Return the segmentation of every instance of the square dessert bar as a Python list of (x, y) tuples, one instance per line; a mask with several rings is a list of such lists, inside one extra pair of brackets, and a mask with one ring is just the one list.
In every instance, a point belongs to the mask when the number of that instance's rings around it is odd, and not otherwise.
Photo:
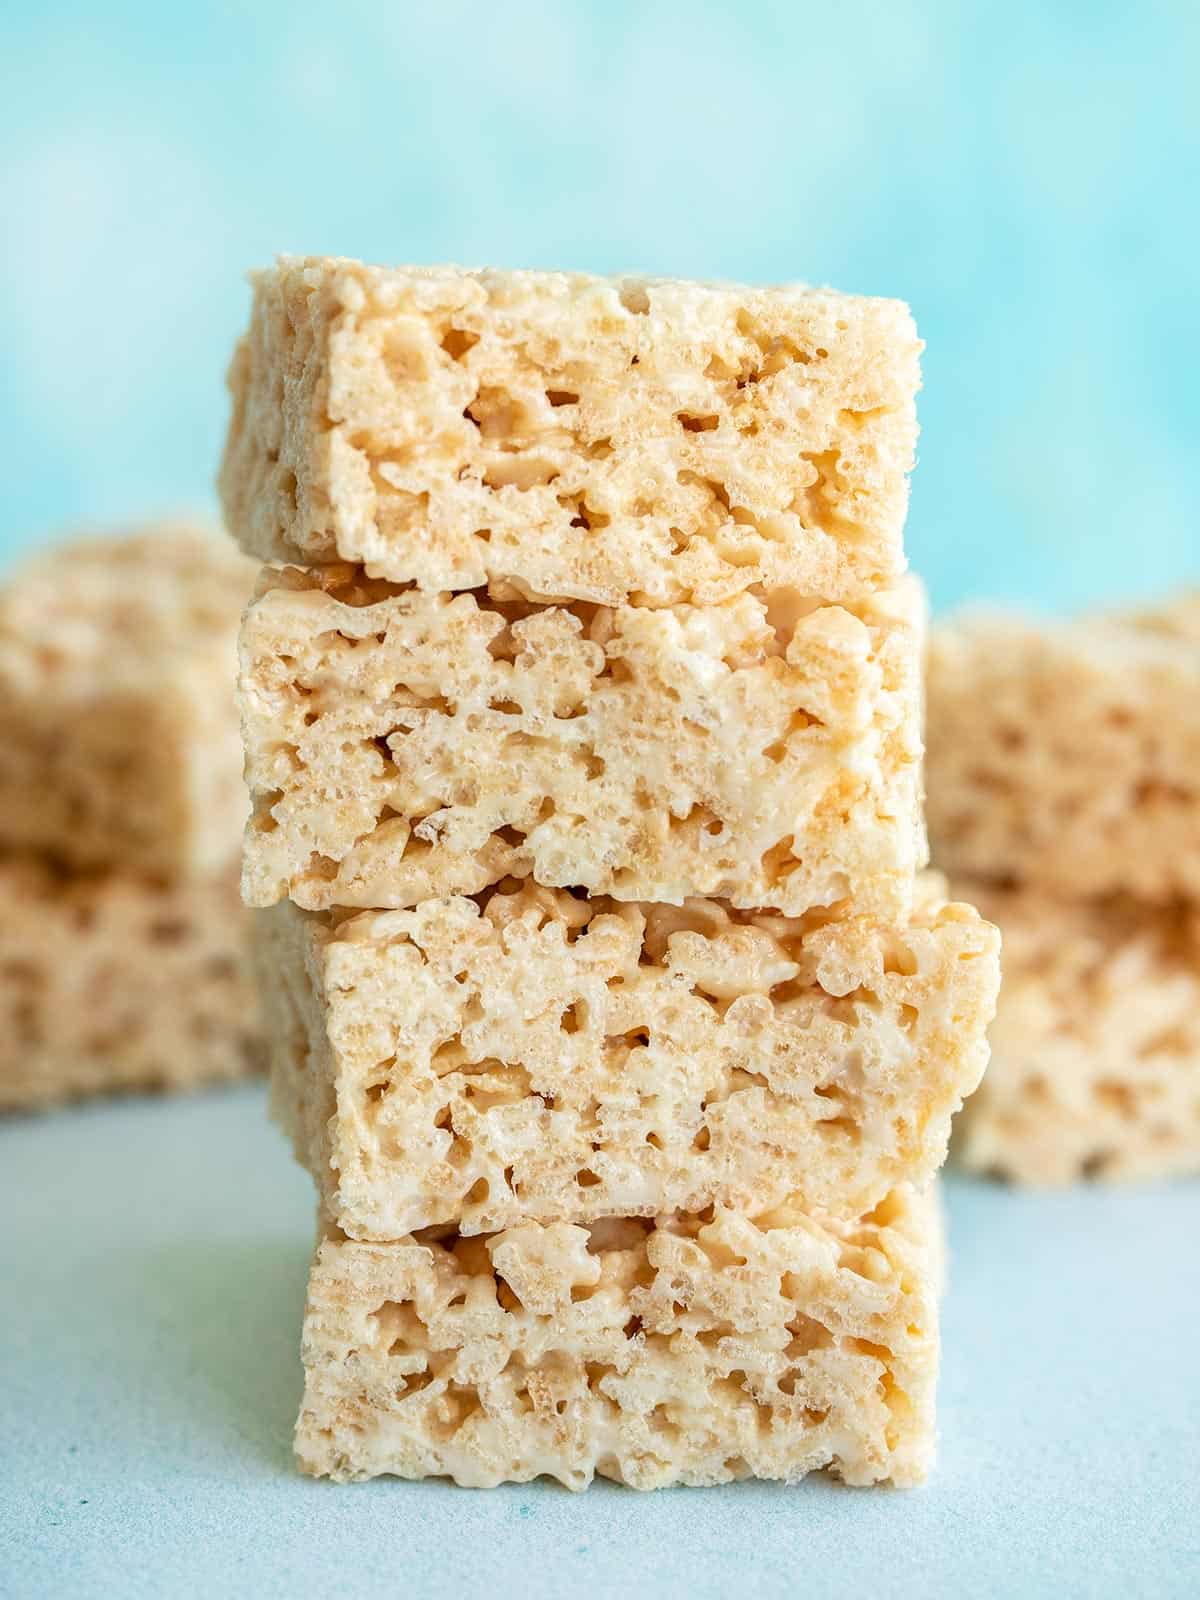
[(1200, 593), (1150, 612), (1041, 626), (1004, 616), (968, 616), (933, 632), (928, 681), (928, 823), (938, 865), (949, 872), (1013, 879), (1059, 895), (1088, 896), (1125, 893), (1156, 902), (1183, 896), (1200, 899)]
[(960, 879), (954, 887), (970, 894), (1001, 927), (1004, 941), (1004, 982), (991, 1035), (992, 1061), (981, 1088), (965, 1108), (956, 1136), (957, 1154), (965, 1165), (1035, 1185), (1064, 1184), (1079, 1178), (1123, 1179), (1200, 1172), (1200, 909), (1145, 906), (1123, 897), (1066, 903), (1040, 889), (1003, 889)]
[(171, 887), (132, 873), (65, 874), (32, 858), (0, 860), (0, 1110), (38, 1107), (89, 1094), (148, 1087), (182, 1089), (211, 1080), (234, 1078), (262, 1064), (256, 1000), (246, 946), (249, 916), (238, 900), (236, 869)]
[(488, 587), (497, 597), (710, 604), (757, 584), (843, 600), (895, 579), (903, 567), (902, 532), (915, 439), (920, 344), (906, 305), (800, 287), (756, 288), (555, 273), (372, 267), (337, 259), (287, 258), (255, 276), (252, 320), (229, 374), (234, 409), (220, 482), (227, 524), (246, 550), (266, 560), (311, 565), (343, 559), (386, 579), (446, 592)]
[(907, 926), (856, 918), (802, 921), (733, 913), (718, 903), (694, 900), (677, 909), (586, 899), (526, 885), (485, 897), (427, 901), (413, 911), (362, 913), (342, 921), (285, 904), (259, 915), (255, 940), (272, 1060), (274, 1106), (333, 1221), (351, 1236), (387, 1241), (424, 1226), (454, 1223), (466, 1235), (517, 1225), (700, 1209), (714, 1202), (754, 1213), (791, 1196), (838, 1215), (860, 1215), (900, 1181), (926, 1182), (944, 1159), (951, 1117), (982, 1076), (998, 981), (998, 934), (969, 907), (927, 898)]
[(246, 812), (234, 694), (237, 622), (253, 588), (253, 566), (219, 538), (198, 531), (171, 527), (59, 546), (16, 571), (0, 590), (0, 848), (43, 851), (77, 868), (114, 867), (165, 874), (198, 874), (226, 866), (234, 857)]
[(921, 803), (920, 677), (924, 606), (915, 581), (840, 606), (747, 591), (707, 607), (543, 606), (391, 587), (345, 569), (269, 571), (242, 628), (240, 698), (253, 813), (246, 837), (244, 893), (259, 906), (289, 895), (303, 906), (404, 907), (434, 895), (477, 892), (507, 874), (635, 901), (676, 902), (697, 893), (793, 914), (841, 902), (895, 916), (905, 913), (925, 850)]
[(471, 1239), (440, 1229), (386, 1244), (354, 1243), (328, 1227), (312, 1267), (303, 1340), (306, 1387), (295, 1439), (303, 1469), (345, 1481), (388, 1473), (411, 1479), (442, 1475), (475, 1488), (549, 1475), (573, 1490), (586, 1487), (596, 1473), (644, 1490), (674, 1484), (711, 1485), (749, 1476), (792, 1481), (826, 1467), (849, 1484), (912, 1484), (924, 1478), (933, 1454), (941, 1240), (936, 1194), (900, 1190), (859, 1221), (836, 1222), (786, 1203), (751, 1216), (718, 1209), (702, 1215), (521, 1226)]

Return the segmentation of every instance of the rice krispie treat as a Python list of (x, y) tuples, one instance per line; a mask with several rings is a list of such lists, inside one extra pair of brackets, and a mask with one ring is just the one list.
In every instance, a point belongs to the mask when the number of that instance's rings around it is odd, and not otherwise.
[(749, 1476), (792, 1481), (825, 1467), (851, 1485), (923, 1480), (933, 1454), (941, 1225), (934, 1195), (901, 1190), (859, 1221), (835, 1222), (788, 1203), (748, 1217), (730, 1211), (545, 1226), (532, 1223), (481, 1237), (434, 1229), (387, 1245), (352, 1242), (328, 1226), (312, 1267), (303, 1341), (306, 1387), (295, 1439), (303, 1469), (346, 1481), (388, 1473), (409, 1479), (441, 1475), (475, 1488), (551, 1475), (572, 1490), (586, 1487), (596, 1473), (644, 1490), (674, 1484), (709, 1485)]
[(1124, 892), (1152, 902), (1200, 895), (1200, 594), (1147, 613), (1041, 626), (1004, 616), (971, 615), (933, 631), (928, 682), (927, 819), (937, 864), (949, 872), (1023, 881), (1048, 893), (1081, 897)]
[(185, 1089), (204, 1081), (237, 1077), (261, 1063), (254, 987), (245, 948), (249, 916), (239, 903), (235, 870), (171, 887), (133, 873), (64, 874), (32, 858), (0, 860), (0, 1110), (42, 1106), (88, 1094), (145, 1087)]
[(194, 529), (158, 527), (132, 534), (59, 545), (16, 571), (0, 589), (0, 848), (46, 852), (75, 867), (114, 867), (165, 874), (201, 874), (232, 861), (246, 812), (234, 694), (237, 621), (253, 587), (253, 566), (220, 539)]
[(270, 570), (242, 628), (241, 706), (253, 815), (247, 832), (244, 893), (259, 906), (288, 895), (304, 906), (404, 907), (432, 895), (477, 892), (506, 874), (631, 900), (679, 903), (690, 894), (721, 895), (737, 906), (774, 907), (791, 915), (848, 900), (859, 911), (904, 916), (925, 851), (920, 799), (920, 675), (924, 604), (915, 581), (841, 606), (746, 591), (707, 607), (541, 606), (391, 587), (341, 567), (321, 574)]
[(1004, 941), (1004, 981), (991, 1037), (992, 1060), (982, 1085), (963, 1111), (956, 1136), (957, 1155), (965, 1165), (1033, 1184), (1063, 1184), (1082, 1177), (1121, 1179), (1200, 1171), (1200, 911), (1138, 905), (1127, 898), (1065, 903), (1041, 890), (1000, 888), (960, 879), (954, 883), (1000, 925)]
[(444, 592), (489, 588), (493, 597), (711, 604), (755, 586), (844, 599), (893, 580), (904, 567), (901, 538), (914, 445), (920, 345), (906, 305), (796, 286), (757, 288), (544, 272), (372, 267), (337, 259), (286, 258), (255, 276), (252, 323), (231, 367), (233, 414), (221, 478), (226, 521), (244, 549), (269, 561), (360, 563), (374, 576)]
[(898, 1190), (860, 1221), (834, 1222), (787, 1204), (749, 1217), (724, 1210), (693, 1216), (525, 1226), (471, 1238), (437, 1229), (386, 1245), (355, 1244), (328, 1228), (312, 1267), (304, 1335), (306, 1382), (295, 1448), (306, 1472), (338, 1478), (444, 1476), (477, 1488), (547, 1476), (577, 1491), (598, 1474), (643, 1490), (679, 1483), (707, 1485), (744, 1477), (797, 1479), (824, 1466), (853, 1485), (920, 1483), (933, 1457), (934, 1384), (938, 1368), (939, 1218), (933, 1195)]
[(944, 1159), (951, 1117), (981, 1077), (998, 982), (998, 935), (969, 907), (927, 897), (910, 924), (736, 914), (716, 902), (693, 900), (680, 909), (591, 900), (526, 885), (485, 897), (427, 901), (413, 911), (362, 913), (341, 921), (285, 904), (259, 915), (255, 938), (271, 1049), (274, 1105), (333, 1220), (351, 1236), (387, 1241), (426, 1226), (452, 1222), (466, 1235), (513, 1226), (699, 1209), (714, 1202), (756, 1213), (789, 1196), (840, 1215), (860, 1215), (900, 1181), (926, 1182)]

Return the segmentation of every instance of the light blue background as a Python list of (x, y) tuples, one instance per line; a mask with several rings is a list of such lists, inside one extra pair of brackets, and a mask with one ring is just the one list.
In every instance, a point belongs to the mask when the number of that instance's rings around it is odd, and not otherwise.
[(248, 305), (241, 272), (283, 248), (386, 260), (453, 260), (769, 279), (792, 276), (910, 299), (928, 343), (923, 439), (909, 543), (940, 604), (990, 594), (1059, 606), (1157, 589), (1200, 570), (1197, 366), (1200, 362), (1197, 82), (1200, 8), (1188, 0), (971, 3), (870, 0), (744, 4), (431, 0), (427, 3), (73, 4), (9, 7), (1, 44), (0, 187), (7, 240), (0, 291), (0, 429), (5, 455), (0, 547), (19, 548), (58, 526), (207, 504), (224, 422), (223, 367)]
[[(225, 420), (222, 369), (247, 307), (242, 271), (280, 249), (768, 279), (797, 276), (910, 299), (929, 344), (909, 547), (940, 605), (989, 594), (1056, 608), (1156, 590), (1200, 570), (1197, 80), (1200, 5), (1096, 3), (583, 4), (162, 4), (9, 7), (0, 31), (0, 440), (0, 554), (30, 546), (57, 528), (206, 504)], [(122, 1102), (0, 1128), (0, 1596), (336, 1596), (711, 1597), (1184, 1596), (1200, 1590), (1196, 1487), (1200, 1477), (1198, 1185), (1041, 1196), (954, 1181), (940, 1472), (924, 1491), (855, 1495), (824, 1482), (639, 1498), (603, 1486), (580, 1500), (543, 1484), (481, 1496), (387, 1482), (339, 1491), (298, 1478), (288, 1456), (312, 1198), (251, 1089), (186, 1103)]]

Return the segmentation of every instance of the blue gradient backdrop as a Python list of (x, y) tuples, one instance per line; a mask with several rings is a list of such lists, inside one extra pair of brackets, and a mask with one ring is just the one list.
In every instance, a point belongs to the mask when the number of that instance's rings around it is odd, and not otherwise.
[(1191, 3), (809, 4), (528, 3), (161, 5), (116, 2), (9, 9), (0, 40), (0, 189), (6, 238), (0, 295), (0, 431), (5, 453), (0, 552), (24, 549), (62, 527), (207, 504), (225, 417), (222, 369), (248, 304), (242, 271), (282, 248), (396, 261), (453, 260), (768, 279), (796, 277), (910, 299), (928, 344), (921, 458), (912, 500), (910, 547), (940, 606), (985, 593), (1059, 609), (1199, 577), (1197, 96), (1200, 8)]

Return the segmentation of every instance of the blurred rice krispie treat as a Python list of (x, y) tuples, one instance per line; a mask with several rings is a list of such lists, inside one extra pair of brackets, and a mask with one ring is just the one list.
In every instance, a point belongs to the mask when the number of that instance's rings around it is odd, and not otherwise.
[(206, 1081), (236, 1077), (261, 1064), (256, 1001), (246, 946), (248, 916), (239, 903), (235, 868), (172, 886), (131, 872), (70, 873), (26, 857), (0, 859), (0, 1110), (40, 1107), (88, 1094), (146, 1087), (185, 1089)]
[(914, 580), (843, 605), (747, 591), (708, 606), (542, 606), (392, 588), (346, 568), (315, 574), (268, 571), (242, 630), (241, 706), (253, 813), (247, 834), (244, 889), (250, 903), (267, 905), (285, 895), (305, 906), (405, 907), (432, 895), (477, 892), (505, 875), (531, 875), (538, 883), (635, 900), (677, 903), (697, 893), (795, 915), (843, 901), (857, 912), (904, 916), (925, 851), (921, 804), (920, 668), (925, 602)]
[(253, 565), (217, 537), (193, 527), (161, 525), (57, 546), (19, 568), (0, 589), (0, 1109), (37, 1106), (96, 1092), (145, 1087), (183, 1088), (205, 1080), (235, 1077), (258, 1063), (257, 1009), (246, 949), (249, 919), (237, 896), (236, 854), (246, 812), (235, 702), (236, 627), (253, 585)]
[(965, 1108), (956, 1133), (957, 1154), (965, 1165), (1033, 1184), (1062, 1184), (1081, 1177), (1140, 1178), (1200, 1170), (1200, 908), (1144, 906), (1124, 896), (1095, 901), (1065, 901), (1041, 888), (1002, 888), (960, 878), (954, 884), (1000, 926), (1004, 942), (1004, 981), (991, 1038), (992, 1060), (982, 1085)]
[(253, 565), (216, 537), (192, 528), (166, 526), (56, 546), (8, 577), (0, 591), (0, 848), (44, 852), (74, 867), (113, 867), (172, 876), (198, 875), (226, 866), (234, 856), (246, 811), (234, 697), (237, 622), (253, 586)]
[(924, 1478), (933, 1454), (941, 1225), (933, 1192), (898, 1190), (862, 1219), (840, 1223), (786, 1203), (751, 1216), (720, 1208), (697, 1215), (522, 1226), (473, 1238), (440, 1228), (385, 1244), (351, 1242), (327, 1224), (311, 1273), (303, 1342), (306, 1388), (295, 1443), (304, 1470), (345, 1480), (391, 1473), (408, 1479), (440, 1475), (477, 1488), (549, 1475), (573, 1489), (584, 1489), (596, 1473), (644, 1490), (671, 1484), (711, 1485), (749, 1476), (790, 1481), (826, 1467), (850, 1484), (911, 1484)]
[(945, 1157), (951, 1116), (980, 1080), (999, 979), (998, 935), (969, 908), (927, 894), (910, 924), (738, 914), (713, 901), (689, 900), (682, 909), (621, 904), (525, 886), (488, 897), (429, 901), (411, 912), (364, 912), (341, 922), (285, 904), (263, 915), (255, 937), (272, 1059), (273, 1103), (333, 1220), (352, 1237), (385, 1240), (448, 1221), (467, 1235), (521, 1224), (699, 1210), (713, 1202), (759, 1212), (787, 1197), (844, 1216), (864, 1213), (899, 1181), (926, 1183)]
[(266, 560), (316, 565), (344, 558), (376, 576), (442, 593), (487, 588), (495, 599), (583, 600), (605, 605), (719, 602), (747, 589), (784, 587), (829, 599), (849, 599), (893, 580), (903, 569), (902, 532), (915, 439), (920, 343), (905, 305), (795, 286), (760, 288), (544, 272), (374, 267), (328, 258), (286, 258), (254, 277), (253, 319), (230, 372), (234, 411), (221, 478), (226, 523), (246, 550)]
[(1200, 896), (1200, 593), (1147, 612), (1040, 625), (1001, 615), (968, 615), (932, 631), (928, 682), (927, 815), (936, 863), (947, 872), (1018, 881), (1045, 894), (1079, 897), (1125, 893), (1153, 903)]

